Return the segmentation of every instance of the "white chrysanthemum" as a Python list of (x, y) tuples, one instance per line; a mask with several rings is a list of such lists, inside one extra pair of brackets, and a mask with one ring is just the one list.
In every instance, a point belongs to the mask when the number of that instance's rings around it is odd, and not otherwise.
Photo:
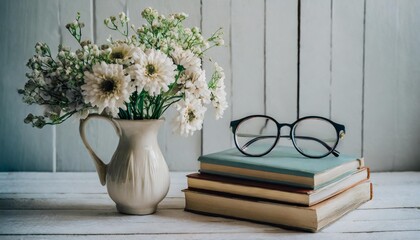
[(204, 70), (199, 70), (197, 71), (192, 73), (190, 78), (185, 82), (183, 90), (184, 90), (185, 96), (187, 98), (193, 98), (201, 100), (203, 104), (206, 104), (210, 102), (211, 92), (207, 84)]
[(129, 64), (141, 58), (144, 54), (144, 52), (138, 47), (133, 46), (125, 43), (118, 43), (111, 46), (111, 51), (109, 56), (112, 61), (119, 64)]
[(180, 47), (176, 47), (172, 53), (171, 55), (177, 65), (181, 65), (185, 68), (185, 72), (187, 76), (191, 75), (193, 73), (201, 70), (201, 60), (190, 50), (184, 50)]
[(123, 69), (123, 65), (113, 64), (106, 64), (105, 62), (101, 62), (101, 64), (97, 64), (92, 67), (92, 72), (85, 71), (84, 76), (85, 84), (81, 86), (83, 96), (86, 103), (90, 103), (94, 107), (98, 107), (99, 114), (105, 110), (115, 116), (119, 113), (119, 108), (126, 109), (124, 102), (129, 102), (129, 97), (134, 90), (129, 85), (130, 81), (130, 77), (125, 75)]
[(216, 110), (216, 119), (222, 118), (224, 112), (228, 105), (226, 98), (225, 84), (224, 83), (225, 75), (222, 68), (216, 63), (215, 64), (215, 72), (212, 77), (209, 88), (210, 88), (211, 95), (210, 99), (212, 103)]
[(207, 109), (201, 104), (201, 102), (196, 99), (183, 99), (176, 103), (176, 109), (178, 112), (178, 114), (174, 120), (174, 130), (183, 136), (191, 136), (196, 130), (201, 130), (204, 118), (204, 115)]
[(140, 57), (133, 66), (130, 73), (133, 79), (133, 84), (137, 87), (139, 92), (142, 89), (146, 90), (150, 95), (154, 96), (158, 95), (162, 92), (165, 92), (169, 90), (169, 85), (175, 82), (175, 73), (176, 67), (168, 56), (158, 50), (151, 49), (146, 52), (146, 54)]

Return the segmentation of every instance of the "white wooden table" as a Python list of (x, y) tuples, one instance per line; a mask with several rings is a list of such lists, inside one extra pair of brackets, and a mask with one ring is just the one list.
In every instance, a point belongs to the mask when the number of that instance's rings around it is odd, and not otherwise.
[(382, 239), (420, 239), (420, 172), (378, 173), (373, 173), (371, 178), (374, 184), (374, 199), (317, 234), (290, 231), (271, 226), (223, 218), (202, 216), (183, 211), (184, 199), (181, 190), (186, 187), (186, 173), (173, 172), (171, 176), (171, 187), (167, 197), (161, 204), (156, 214), (145, 216), (132, 216), (119, 214), (106, 192), (106, 188), (101, 186), (96, 173), (0, 173), (0, 239), (129, 239), (275, 239)]

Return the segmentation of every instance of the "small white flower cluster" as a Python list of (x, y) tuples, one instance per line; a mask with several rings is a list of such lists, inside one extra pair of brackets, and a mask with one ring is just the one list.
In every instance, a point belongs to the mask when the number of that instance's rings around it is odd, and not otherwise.
[(183, 73), (180, 77), (180, 91), (185, 97), (175, 104), (178, 114), (174, 122), (175, 126), (174, 130), (179, 132), (182, 136), (191, 136), (196, 130), (201, 130), (204, 119), (204, 115), (207, 109), (204, 105), (210, 103), (210, 91), (206, 81), (205, 72), (201, 67), (201, 60), (190, 50), (184, 50), (177, 46), (172, 53), (172, 56), (176, 64), (184, 69)]
[(228, 105), (226, 98), (225, 83), (224, 84), (225, 76), (225, 75), (222, 68), (216, 63), (214, 64), (215, 68), (215, 72), (214, 72), (210, 81), (209, 86), (211, 93), (211, 101), (216, 110), (216, 119), (222, 118), (224, 112)]
[(212, 103), (216, 110), (216, 118), (220, 118), (227, 107), (223, 69), (216, 64), (210, 82), (206, 82), (206, 74), (202, 67), (202, 59), (206, 50), (223, 44), (222, 34), (219, 29), (209, 39), (204, 39), (198, 28), (185, 28), (182, 23), (187, 17), (185, 13), (172, 14), (167, 17), (158, 14), (156, 10), (147, 7), (141, 14), (148, 23), (137, 29), (131, 26), (135, 34), (129, 37), (129, 18), (122, 12), (118, 17), (112, 16), (104, 20), (105, 26), (122, 34), (126, 39), (115, 41), (111, 40), (110, 44), (100, 46), (93, 44), (88, 40), (81, 41), (81, 29), (83, 25), (78, 14), (75, 22), (65, 25), (69, 31), (80, 44), (80, 48), (73, 52), (68, 48), (60, 46), (57, 57), (53, 58), (48, 45), (39, 42), (35, 47), (36, 55), (30, 59), (27, 65), (32, 71), (27, 74), (28, 81), (24, 88), (19, 91), (26, 103), (43, 105), (47, 107), (43, 116), (28, 115), (24, 122), (40, 128), (47, 124), (59, 124), (74, 114), (85, 118), (91, 111), (125, 119), (158, 119), (171, 105), (175, 105), (178, 114), (174, 120), (175, 129), (182, 135), (189, 136), (202, 127), (207, 104)]

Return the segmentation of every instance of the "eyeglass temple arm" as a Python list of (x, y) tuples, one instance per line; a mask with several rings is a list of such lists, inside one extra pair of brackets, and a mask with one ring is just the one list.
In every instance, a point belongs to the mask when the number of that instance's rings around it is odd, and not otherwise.
[[(259, 136), (252, 139), (246, 143), (241, 147), (241, 151), (245, 149), (252, 144), (257, 141), (268, 138), (277, 138), (277, 136), (269, 135), (271, 136)], [(304, 136), (295, 136), (295, 138), (306, 139), (313, 140), (319, 143), (324, 146), (327, 150), (331, 151), (332, 148), (329, 145), (322, 141), (316, 138)], [(334, 149), (332, 152), (332, 154), (336, 157), (338, 157), (340, 154), (341, 153)], [(290, 136), (280, 136), (280, 138), (287, 138)]]

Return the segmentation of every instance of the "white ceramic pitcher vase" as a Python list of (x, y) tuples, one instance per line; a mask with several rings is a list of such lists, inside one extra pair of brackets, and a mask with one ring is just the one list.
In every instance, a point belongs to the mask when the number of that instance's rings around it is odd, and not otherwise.
[[(80, 121), (80, 126), (79, 131), (84, 144), (93, 159), (102, 185), (107, 185), (108, 194), (116, 204), (118, 211), (127, 214), (145, 215), (155, 213), (158, 204), (165, 197), (169, 189), (170, 180), (169, 175), (169, 170), (159, 147), (157, 140), (158, 131), (164, 120), (129, 120), (115, 119), (99, 115), (93, 114)], [(108, 166), (97, 156), (87, 141), (85, 134), (85, 127), (87, 122), (94, 118), (103, 119), (109, 121), (115, 129), (119, 138), (119, 144)]]

